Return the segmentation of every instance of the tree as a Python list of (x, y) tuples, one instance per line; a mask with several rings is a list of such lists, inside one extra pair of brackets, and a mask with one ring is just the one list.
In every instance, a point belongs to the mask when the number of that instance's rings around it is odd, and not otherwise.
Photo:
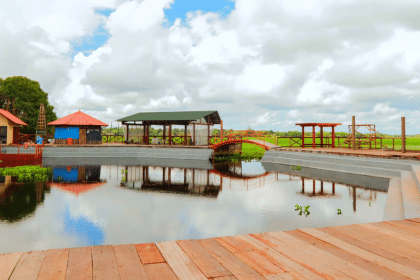
[[(46, 122), (48, 123), (57, 119), (53, 106), (48, 103), (48, 93), (45, 93), (41, 88), (38, 82), (21, 76), (16, 76), (12, 77), (9, 77), (5, 79), (0, 79), (0, 108), (7, 110), (29, 125), (21, 128), (20, 133), (35, 134), (39, 115), (40, 104), (43, 103), (45, 108)], [(52, 131), (52, 127), (47, 127), (47, 131)]]

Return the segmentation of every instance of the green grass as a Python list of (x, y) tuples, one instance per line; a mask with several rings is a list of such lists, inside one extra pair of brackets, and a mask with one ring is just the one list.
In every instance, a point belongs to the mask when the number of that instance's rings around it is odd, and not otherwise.
[[(409, 137), (411, 138), (406, 138), (406, 149), (409, 150), (420, 150), (420, 138)], [(284, 147), (289, 147), (289, 139), (287, 138), (279, 138), (278, 141), (278, 145)], [(393, 143), (392, 139), (382, 139), (382, 144), (387, 146), (388, 148), (392, 149), (393, 145)], [(394, 149), (396, 150), (400, 150), (402, 146), (401, 139), (395, 139), (394, 142)], [(309, 138), (305, 137), (305, 144), (309, 145), (312, 144), (312, 138)], [(324, 143), (331, 143), (331, 139), (327, 140), (328, 139), (324, 139)], [(339, 140), (335, 138), (335, 145), (337, 148), (339, 141)], [(321, 139), (317, 138), (315, 143), (320, 144), (320, 140)], [(296, 143), (292, 142), (293, 146), (296, 147), (300, 147)], [(344, 138), (340, 139), (340, 143), (340, 144), (344, 142)], [(370, 146), (368, 145), (362, 145), (362, 147), (367, 148)], [(292, 138), (295, 140), (302, 139), (299, 137), (295, 137), (297, 138)], [(377, 139), (377, 143), (381, 143), (381, 139)], [(346, 145), (342, 147), (348, 147), (348, 145)], [(374, 145), (372, 145), (372, 148), (374, 148)], [(376, 147), (379, 148), (379, 145)], [(266, 141), (269, 142), (271, 141)]]

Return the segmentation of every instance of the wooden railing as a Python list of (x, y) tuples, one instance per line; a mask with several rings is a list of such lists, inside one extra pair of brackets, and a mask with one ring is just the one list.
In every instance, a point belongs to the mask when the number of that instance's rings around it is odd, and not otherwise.
[[(396, 151), (401, 150), (401, 145), (397, 141), (401, 142), (401, 137), (376, 137), (377, 144), (370, 142), (369, 139), (363, 138), (356, 138), (356, 149), (383, 149)], [(278, 136), (276, 142), (277, 145), (290, 148), (295, 147), (302, 147), (301, 143), (302, 139), (301, 137)], [(420, 142), (418, 146), (414, 145), (410, 145), (410, 143), (406, 143), (406, 151), (413, 152), (420, 152)], [(323, 137), (323, 147), (331, 147), (332, 137)], [(342, 136), (336, 136), (335, 138), (336, 140), (335, 147), (337, 147), (343, 143), (347, 138)], [(312, 136), (305, 136), (305, 147), (312, 148)], [(316, 144), (314, 145), (318, 148), (321, 147), (320, 140), (320, 136), (315, 137)], [(281, 141), (281, 139), (289, 139), (288, 143), (285, 143), (285, 141)], [(347, 144), (346, 144), (343, 148), (348, 148), (352, 146)], [(410, 142), (409, 138), (406, 138), (406, 142)], [(415, 149), (409, 149), (410, 147)]]

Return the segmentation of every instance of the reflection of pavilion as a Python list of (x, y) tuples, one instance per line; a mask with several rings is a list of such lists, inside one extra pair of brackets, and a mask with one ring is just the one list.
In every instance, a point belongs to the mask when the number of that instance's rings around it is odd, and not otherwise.
[(106, 183), (106, 180), (100, 180), (100, 170), (101, 166), (76, 166), (78, 167), (70, 166), (65, 167), (61, 166), (56, 166), (58, 167), (53, 167), (53, 182), (49, 183), (47, 186), (61, 189), (68, 192), (78, 195), (83, 192), (86, 192), (92, 189), (100, 186)]
[(27, 183), (18, 183), (16, 177), (4, 176), (0, 176), (0, 220), (11, 222), (15, 222), (23, 219), (33, 213), (38, 205), (44, 201), (45, 186), (45, 182)]
[(333, 182), (331, 183), (332, 193), (324, 192), (324, 181), (322, 180), (320, 180), (320, 190), (318, 193), (316, 190), (316, 180), (314, 179), (312, 179), (312, 192), (305, 192), (305, 179), (307, 179), (308, 178), (301, 177), (302, 185), (302, 190), (301, 192), (297, 192), (298, 194), (302, 194), (306, 196), (313, 197), (320, 197), (337, 198), (341, 197), (341, 194), (336, 194), (335, 191), (335, 183)]
[(219, 192), (222, 188), (221, 184), (217, 183), (214, 177), (209, 170), (182, 168), (166, 167), (142, 166), (126, 166), (125, 168), (126, 174), (121, 185), (125, 187), (145, 191), (160, 191), (184, 194), (190, 194), (211, 197), (217, 197)]
[[(341, 194), (335, 194), (335, 183), (330, 181), (332, 193), (324, 192), (324, 181), (320, 179), (320, 190), (316, 192), (316, 179), (312, 179), (301, 177), (302, 183), (302, 191), (296, 193), (311, 197), (329, 197), (327, 198), (341, 197)], [(370, 201), (376, 201), (377, 194), (378, 190), (373, 190), (358, 186), (349, 185), (345, 184), (340, 184), (349, 187), (349, 196), (352, 196), (353, 204), (353, 211), (356, 212), (356, 205), (357, 199), (360, 199)], [(305, 180), (312, 180), (312, 192), (305, 192)], [(366, 193), (368, 193), (369, 197), (366, 197)], [(362, 194), (359, 193), (361, 190)], [(358, 190), (359, 194), (357, 194)]]

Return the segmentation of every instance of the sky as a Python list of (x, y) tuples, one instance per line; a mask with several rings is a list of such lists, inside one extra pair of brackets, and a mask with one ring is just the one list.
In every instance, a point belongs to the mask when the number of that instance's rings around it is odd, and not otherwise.
[(36, 0), (0, 0), (0, 77), (23, 76), (39, 82), (43, 90), (49, 94), (49, 103), (54, 106), (58, 119), (79, 110), (115, 127), (117, 119), (141, 112), (217, 110), (224, 122), (224, 128), (287, 131), (300, 130), (295, 124), (303, 122), (327, 122), (342, 123), (335, 131), (347, 131), (353, 115), (357, 124), (375, 124), (378, 132), (390, 134), (401, 134), (401, 116), (406, 117), (406, 135), (420, 134), (420, 6), (417, 0), (340, 0), (221, 0), (203, 1), (181, 0)]

